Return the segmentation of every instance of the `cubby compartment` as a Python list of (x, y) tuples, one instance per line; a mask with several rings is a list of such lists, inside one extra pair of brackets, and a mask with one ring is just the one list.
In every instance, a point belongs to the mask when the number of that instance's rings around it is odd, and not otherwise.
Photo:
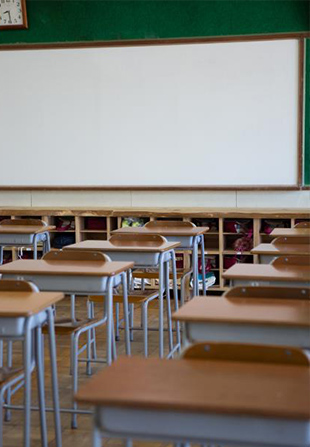
[(56, 227), (55, 230), (51, 230), (51, 232), (75, 232), (75, 217), (73, 216), (56, 216), (50, 218), (50, 225), (54, 225)]
[(263, 235), (270, 235), (271, 232), (276, 228), (290, 228), (291, 226), (291, 220), (289, 219), (275, 219), (269, 218), (271, 219), (262, 219), (261, 221), (260, 234)]
[(226, 219), (226, 217), (223, 221), (223, 231), (224, 235), (227, 234), (253, 234), (253, 219), (248, 219), (244, 218), (240, 219), (231, 219), (233, 218)]
[(89, 232), (83, 232), (81, 236), (81, 239), (82, 241), (87, 240), (107, 240), (108, 238), (107, 232), (98, 232), (93, 231)]
[(109, 220), (109, 225), (108, 227), (110, 232), (112, 232), (112, 231), (117, 229), (118, 227), (118, 221), (117, 217), (110, 217)]
[(103, 231), (106, 232), (107, 230), (107, 218), (105, 217), (83, 217), (81, 223), (81, 232), (99, 232)]
[(140, 227), (146, 225), (144, 224), (150, 220), (150, 219), (146, 217), (132, 217), (128, 216), (130, 217), (122, 217), (121, 219), (121, 223), (120, 227)]
[(13, 259), (12, 250), (5, 250), (4, 248), (3, 255), (3, 264), (5, 264), (11, 262), (12, 262)]
[(215, 254), (219, 253), (219, 235), (217, 234), (210, 234), (208, 233), (204, 235), (205, 254)]
[(11, 216), (0, 216), (0, 223), (2, 220), (11, 219)]
[(213, 219), (195, 218), (191, 221), (198, 227), (208, 227), (209, 229), (208, 233), (209, 235), (212, 234), (216, 233), (216, 235), (219, 231), (219, 220), (215, 218)]
[(224, 255), (223, 258), (223, 271), (225, 271), (230, 268), (234, 265), (240, 263), (253, 263), (253, 255), (236, 254), (234, 255)]
[(242, 254), (250, 254), (251, 251), (253, 247), (253, 237), (250, 235), (242, 234), (238, 233), (240, 234), (228, 234), (224, 235), (224, 249), (223, 254), (235, 254), (233, 253)]
[(51, 247), (53, 248), (60, 249), (64, 247), (65, 246), (73, 244), (76, 242), (76, 238), (75, 233), (74, 231), (66, 231), (62, 232), (52, 232), (50, 235), (51, 243)]

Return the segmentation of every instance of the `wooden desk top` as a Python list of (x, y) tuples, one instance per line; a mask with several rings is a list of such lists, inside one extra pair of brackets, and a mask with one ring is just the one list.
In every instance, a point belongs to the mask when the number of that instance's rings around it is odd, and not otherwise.
[(160, 244), (156, 244), (152, 245), (146, 242), (138, 242), (119, 245), (114, 244), (109, 241), (95, 240), (88, 240), (81, 242), (77, 243), (63, 247), (63, 250), (83, 250), (105, 252), (126, 252), (155, 253), (159, 253), (167, 251), (178, 247), (181, 244), (178, 242), (165, 242)]
[[(250, 253), (261, 255), (271, 255), (275, 256), (288, 255), (286, 256), (293, 255), (306, 255), (310, 256), (310, 238), (308, 244), (283, 243), (264, 243), (260, 244), (252, 249)], [(290, 239), (294, 240), (295, 238)]]
[(38, 226), (26, 225), (0, 225), (0, 234), (36, 234), (44, 232), (47, 232), (56, 228), (55, 226), (42, 226), (36, 225)]
[(310, 328), (310, 301), (304, 300), (259, 299), (255, 298), (225, 298), (195, 297), (184, 305), (173, 315), (173, 319), (185, 322), (210, 323), (248, 324), (269, 325), (279, 325), (305, 327)]
[(112, 262), (92, 261), (57, 261), (47, 260), (49, 261), (41, 260), (19, 260), (0, 266), (0, 274), (29, 275), (33, 274), (38, 275), (79, 276), (92, 276), (99, 277), (114, 276), (127, 270), (133, 267), (134, 263), (132, 262)]
[(178, 411), (271, 417), (308, 420), (310, 416), (310, 391), (309, 368), (305, 366), (291, 366), (250, 363), (241, 363), (226, 361), (187, 360), (183, 359), (176, 360), (131, 357), (133, 358), (121, 358), (93, 378), (85, 385), (80, 388), (77, 397), (78, 402), (113, 407), (141, 409)]
[(56, 303), (64, 298), (64, 294), (57, 292), (8, 292), (0, 291), (0, 317), (28, 317), (36, 314)]
[(204, 234), (209, 231), (209, 227), (177, 227), (165, 226), (163, 221), (163, 225), (159, 227), (151, 227), (149, 228), (144, 226), (142, 227), (125, 227), (112, 231), (112, 233), (119, 233), (140, 234), (159, 234), (163, 236), (195, 236)]
[(310, 281), (310, 265), (287, 265), (276, 266), (269, 264), (236, 264), (223, 273), (223, 278), (232, 280), (263, 281), (287, 281), (291, 282), (306, 281)]
[(310, 228), (275, 228), (270, 234), (275, 237), (283, 236), (294, 237), (306, 237), (310, 238)]

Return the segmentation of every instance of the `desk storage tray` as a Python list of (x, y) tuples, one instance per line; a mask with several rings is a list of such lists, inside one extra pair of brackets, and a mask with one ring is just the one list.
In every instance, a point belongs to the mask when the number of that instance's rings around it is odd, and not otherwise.
[(140, 266), (149, 267), (154, 267), (158, 266), (159, 260), (159, 253), (143, 252), (122, 252), (104, 251), (110, 257), (112, 261), (134, 262), (136, 267)]
[[(19, 337), (24, 336), (26, 319), (25, 317), (11, 318), (6, 318), (0, 317), (0, 338), (13, 337)], [(32, 317), (32, 322), (31, 327), (33, 328), (42, 325), (46, 321), (47, 317), (47, 312), (43, 311)]]
[[(34, 275), (33, 275), (3, 275), (3, 279), (15, 278), (16, 279), (31, 281), (38, 286), (39, 290), (44, 291), (59, 291), (64, 293), (73, 294), (106, 293), (108, 279), (107, 277), (71, 276)], [(120, 285), (121, 280), (119, 274), (115, 279), (114, 286)]]

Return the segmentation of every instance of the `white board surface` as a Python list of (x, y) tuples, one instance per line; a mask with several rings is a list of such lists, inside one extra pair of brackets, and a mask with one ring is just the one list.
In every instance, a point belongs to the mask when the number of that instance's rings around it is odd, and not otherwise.
[(275, 40), (251, 42), (134, 47), (13, 51), (0, 51), (0, 186), (208, 186), (295, 185), (297, 181), (298, 71), (298, 40)]

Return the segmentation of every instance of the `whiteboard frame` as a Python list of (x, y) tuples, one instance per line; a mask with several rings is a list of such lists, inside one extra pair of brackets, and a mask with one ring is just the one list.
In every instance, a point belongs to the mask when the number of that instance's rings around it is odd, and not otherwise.
[(122, 47), (133, 46), (150, 46), (196, 44), (214, 43), (262, 41), (275, 40), (290, 40), (294, 39), (298, 41), (298, 100), (297, 165), (297, 181), (295, 185), (227, 185), (223, 186), (201, 185), (188, 186), (181, 185), (141, 186), (133, 185), (111, 186), (106, 185), (104, 186), (73, 186), (63, 185), (51, 186), (37, 185), (33, 186), (29, 185), (0, 186), (0, 191), (27, 191), (31, 190), (36, 191), (51, 191), (55, 190), (68, 191), (78, 191), (82, 190), (97, 191), (167, 191), (265, 191), (285, 191), (306, 189), (310, 189), (310, 186), (303, 186), (303, 151), (304, 129), (304, 108), (305, 58), (305, 39), (310, 37), (310, 32), (302, 33), (290, 33), (271, 35), (229, 36), (230, 37), (207, 37), (193, 38), (138, 40), (87, 42), (39, 44), (0, 45), (0, 51), (45, 50), (56, 49)]

